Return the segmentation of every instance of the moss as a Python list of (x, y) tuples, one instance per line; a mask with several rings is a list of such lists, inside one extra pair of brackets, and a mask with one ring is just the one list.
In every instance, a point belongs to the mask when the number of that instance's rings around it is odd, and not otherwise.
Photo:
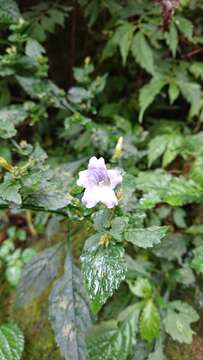
[(49, 290), (47, 290), (40, 297), (35, 300), (30, 304), (21, 309), (12, 308), (10, 314), (10, 321), (14, 321), (19, 325), (23, 332), (25, 337), (25, 348), (22, 360), (47, 360), (52, 359), (57, 360), (61, 360), (60, 352), (56, 344), (53, 332), (50, 323), (48, 319), (48, 312), (47, 299)]

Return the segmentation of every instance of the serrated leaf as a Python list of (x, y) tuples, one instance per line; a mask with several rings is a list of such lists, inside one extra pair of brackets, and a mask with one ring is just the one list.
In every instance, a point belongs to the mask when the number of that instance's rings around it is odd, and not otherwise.
[(196, 273), (201, 273), (202, 275), (203, 271), (203, 245), (202, 245), (198, 247), (193, 250), (193, 259), (191, 265), (194, 270), (198, 272)]
[(67, 193), (62, 192), (64, 191), (55, 190), (51, 190), (48, 186), (48, 188), (44, 187), (38, 191), (34, 191), (30, 194), (28, 198), (28, 202), (35, 206), (41, 207), (47, 210), (54, 210), (61, 209), (69, 205), (71, 201), (72, 197)]
[(139, 95), (139, 102), (140, 110), (139, 117), (139, 121), (142, 122), (143, 118), (143, 116), (147, 108), (149, 107), (156, 97), (161, 91), (165, 84), (165, 80), (163, 79), (157, 78), (153, 78), (150, 82), (143, 87), (141, 89)]
[(175, 23), (179, 30), (184, 36), (190, 40), (192, 39), (193, 31), (193, 26), (192, 22), (184, 17), (180, 16), (176, 16), (174, 20)]
[(16, 2), (17, 1), (11, 0), (7, 0), (5, 3), (5, 0), (0, 0), (0, 20), (4, 22), (5, 21), (11, 21), (11, 20), (15, 21), (19, 19), (20, 15), (19, 7), (18, 6)]
[(161, 135), (157, 136), (150, 141), (148, 147), (148, 161), (150, 167), (156, 159), (157, 160), (164, 152), (167, 146), (168, 142), (168, 136), (166, 135)]
[(186, 244), (187, 246), (187, 238), (180, 234), (174, 233), (175, 234), (170, 234), (165, 236), (161, 243), (155, 246), (153, 249), (154, 254), (159, 257), (171, 261), (175, 259), (178, 259), (181, 263), (181, 257), (186, 253), (187, 249)]
[(124, 248), (121, 246), (116, 244), (110, 243), (108, 247), (105, 247), (101, 245), (97, 245), (84, 251), (81, 257), (82, 267), (82, 271), (84, 275), (85, 281), (87, 288), (92, 304), (92, 308), (94, 312), (99, 311), (101, 307), (119, 286), (121, 282), (125, 279), (127, 268), (124, 256)]
[(169, 136), (168, 137), (168, 141), (166, 151), (164, 154), (162, 163), (163, 167), (167, 167), (177, 156), (181, 150), (181, 148), (183, 141), (183, 137), (179, 134), (173, 134)]
[(138, 297), (144, 298), (148, 298), (151, 297), (152, 293), (152, 288), (150, 283), (148, 279), (144, 278), (139, 278), (134, 281), (128, 281), (128, 284), (130, 289), (132, 293)]
[(25, 120), (27, 116), (27, 112), (22, 106), (18, 105), (10, 105), (12, 106), (5, 107), (1, 109), (0, 110), (0, 137), (4, 139), (7, 139), (12, 137), (15, 136), (16, 132), (15, 125), (21, 123)]
[(1, 198), (5, 201), (19, 205), (22, 203), (21, 195), (20, 195), (19, 191), (21, 187), (21, 185), (10, 179), (6, 179), (3, 183), (0, 184), (0, 198)]
[(131, 328), (128, 322), (123, 328), (119, 328), (114, 320), (108, 322), (102, 323), (98, 326), (94, 327), (91, 332), (87, 339), (88, 349), (88, 359), (91, 360), (126, 360), (128, 355), (131, 341)]
[(111, 226), (110, 233), (113, 237), (115, 239), (119, 241), (122, 241), (123, 239), (123, 233), (125, 229), (128, 224), (129, 220), (128, 217), (122, 216), (118, 217), (115, 217), (112, 221)]
[(174, 58), (176, 55), (177, 48), (178, 42), (178, 34), (174, 22), (171, 22), (169, 30), (169, 32), (165, 34), (166, 40), (166, 42), (170, 49)]
[(180, 93), (179, 87), (177, 85), (175, 81), (171, 81), (173, 82), (170, 82), (168, 90), (170, 102), (172, 105), (174, 102), (178, 97)]
[(180, 206), (193, 202), (198, 201), (200, 196), (202, 195), (202, 188), (196, 183), (191, 179), (188, 179), (182, 176), (178, 177), (174, 177), (171, 182), (169, 187), (165, 189), (165, 193), (163, 197), (164, 201), (173, 206)]
[(31, 38), (28, 38), (25, 49), (26, 56), (27, 55), (32, 58), (37, 60), (45, 51), (44, 47), (36, 40)]
[(79, 269), (72, 263), (72, 259), (69, 252), (65, 263), (65, 269), (64, 276), (56, 282), (49, 299), (49, 315), (55, 334), (57, 343), (59, 346), (62, 354), (66, 360), (87, 360), (87, 355), (85, 339), (85, 335), (92, 322), (88, 304), (87, 295), (82, 282), (82, 277)]
[(140, 31), (135, 34), (135, 35), (133, 39), (131, 48), (132, 54), (139, 65), (152, 75), (154, 75), (155, 72), (154, 67), (154, 63), (153, 52), (144, 35), (141, 31)]
[(143, 248), (147, 248), (152, 247), (156, 244), (160, 243), (161, 239), (165, 236), (167, 231), (167, 227), (161, 226), (163, 227), (155, 226), (150, 226), (152, 227), (144, 228), (134, 228), (126, 230), (125, 235), (125, 237), (126, 241), (131, 242), (133, 245), (138, 246)]
[(61, 257), (63, 249), (63, 244), (59, 243), (59, 244), (45, 250), (33, 257), (31, 261), (27, 264), (23, 270), (21, 278), (19, 283), (17, 287), (16, 302), (17, 306), (21, 306), (31, 301), (41, 294), (44, 290), (56, 276), (59, 269)]
[(181, 301), (174, 301), (169, 303), (169, 308), (168, 308), (166, 316), (163, 322), (164, 322), (165, 329), (168, 334), (174, 339), (172, 340), (178, 341), (181, 343), (185, 343), (190, 344), (192, 341), (193, 331), (190, 326), (192, 322), (196, 322), (199, 318), (199, 317), (196, 311), (189, 305), (188, 304)]
[(197, 83), (188, 81), (184, 81), (180, 80), (182, 81), (178, 81), (178, 85), (183, 96), (191, 105), (190, 116), (191, 117), (198, 115), (201, 104), (201, 86)]
[(159, 338), (160, 332), (160, 316), (156, 307), (152, 300), (148, 300), (142, 312), (140, 320), (140, 329), (141, 337), (143, 340), (152, 341), (155, 339)]
[(20, 360), (24, 347), (24, 337), (20, 329), (14, 324), (6, 324), (0, 326), (0, 359), (3, 360)]
[(135, 29), (134, 25), (130, 24), (132, 23), (127, 23), (122, 26), (121, 35), (119, 43), (120, 50), (124, 66), (126, 64), (127, 56), (128, 56), (131, 45), (132, 40), (134, 31)]

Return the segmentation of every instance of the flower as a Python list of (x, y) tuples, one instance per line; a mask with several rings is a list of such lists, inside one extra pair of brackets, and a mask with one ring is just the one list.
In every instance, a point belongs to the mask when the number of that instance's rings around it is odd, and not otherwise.
[(122, 176), (119, 170), (107, 170), (105, 162), (101, 156), (98, 160), (95, 156), (89, 160), (88, 169), (83, 171), (79, 171), (79, 178), (77, 181), (77, 185), (82, 186), (85, 188), (84, 194), (82, 200), (87, 208), (91, 208), (95, 206), (100, 202), (104, 204), (109, 208), (111, 208), (118, 205), (118, 200), (115, 194), (114, 190), (116, 186), (122, 182)]

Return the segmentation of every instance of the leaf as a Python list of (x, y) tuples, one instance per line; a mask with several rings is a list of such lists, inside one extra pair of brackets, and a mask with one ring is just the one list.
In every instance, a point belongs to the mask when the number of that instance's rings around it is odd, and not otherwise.
[(164, 166), (162, 167), (167, 167), (177, 156), (181, 150), (182, 142), (183, 144), (183, 137), (179, 134), (173, 134), (169, 136), (168, 137), (168, 142), (166, 152), (164, 153), (162, 165)]
[(155, 71), (154, 68), (154, 63), (153, 52), (144, 35), (141, 31), (140, 31), (135, 34), (135, 35), (133, 39), (131, 48), (132, 54), (139, 65), (152, 75), (154, 75)]
[(164, 356), (162, 344), (161, 344), (159, 340), (158, 343), (155, 348), (155, 351), (149, 355), (150, 356), (146, 359), (149, 360), (165, 360), (165, 356)]
[(27, 303), (31, 301), (41, 294), (50, 283), (56, 276), (58, 272), (60, 266), (60, 262), (63, 249), (62, 242), (56, 245), (45, 250), (33, 257), (31, 261), (27, 264), (23, 270), (21, 278), (19, 283), (17, 287), (16, 302), (17, 306), (22, 306)]
[(125, 229), (128, 224), (129, 220), (128, 217), (120, 216), (119, 217), (115, 217), (112, 221), (111, 226), (110, 233), (113, 237), (115, 239), (119, 241), (122, 241), (123, 239), (123, 233)]
[(154, 101), (155, 97), (159, 94), (161, 90), (164, 86), (165, 84), (165, 80), (160, 78), (153, 78), (150, 82), (143, 87), (141, 89), (139, 95), (139, 104), (140, 108), (139, 121), (142, 122), (144, 113), (149, 106)]
[(190, 72), (197, 78), (201, 78), (199, 79), (203, 80), (203, 62), (193, 62), (191, 66), (190, 67)]
[(0, 184), (0, 198), (1, 198), (5, 201), (13, 203), (19, 205), (22, 203), (21, 195), (20, 195), (19, 191), (21, 187), (20, 184), (19, 184), (13, 180), (9, 179), (5, 179), (3, 183)]
[(3, 360), (20, 360), (24, 347), (24, 337), (20, 329), (14, 324), (6, 324), (0, 326), (0, 359)]
[(168, 92), (169, 94), (170, 104), (173, 104), (174, 102), (178, 97), (180, 93), (179, 87), (177, 85), (175, 81), (171, 81), (173, 82), (170, 82)]
[(198, 201), (200, 197), (202, 194), (202, 188), (196, 183), (191, 179), (188, 179), (182, 176), (178, 177), (173, 177), (173, 179), (169, 187), (165, 189), (165, 193), (163, 197), (164, 201), (173, 206), (180, 206), (193, 202)]
[(61, 209), (65, 207), (70, 204), (72, 198), (67, 192), (66, 195), (63, 191), (55, 190), (53, 188), (52, 192), (49, 187), (45, 187), (43, 188), (42, 188), (38, 191), (33, 192), (29, 195), (28, 200), (30, 204), (41, 207), (47, 210), (53, 210)]
[(156, 226), (150, 226), (152, 227), (144, 228), (134, 228), (126, 230), (125, 235), (125, 237), (126, 241), (131, 242), (133, 245), (138, 246), (143, 248), (147, 248), (152, 247), (156, 244), (160, 243), (161, 239), (165, 236), (167, 231), (167, 227), (163, 226), (162, 227)]
[(12, 137), (16, 135), (16, 131), (15, 126), (21, 123), (25, 120), (27, 116), (27, 112), (22, 106), (18, 105), (10, 105), (12, 106), (5, 107), (1, 109), (0, 110), (0, 137), (4, 139), (7, 139)]
[(26, 56), (27, 55), (32, 58), (37, 60), (45, 51), (44, 47), (36, 40), (31, 38), (28, 38), (25, 49)]
[(64, 276), (56, 282), (49, 299), (49, 316), (55, 333), (57, 344), (59, 345), (62, 355), (67, 360), (87, 360), (87, 355), (85, 337), (86, 332), (90, 327), (92, 322), (88, 304), (87, 295), (82, 283), (82, 277), (78, 268), (73, 263), (69, 253), (66, 259)]
[(192, 268), (198, 273), (202, 274), (203, 272), (203, 245), (199, 246), (193, 250), (193, 259), (191, 265)]
[(163, 322), (165, 327), (166, 332), (171, 336), (173, 340), (178, 341), (181, 343), (185, 343), (190, 344), (192, 341), (192, 337), (194, 333), (190, 326), (192, 322), (196, 322), (199, 318), (199, 317), (196, 311), (189, 305), (188, 304), (181, 301), (173, 301), (168, 304), (169, 308), (168, 308), (166, 316)]
[(114, 320), (113, 321), (105, 322), (97, 326), (93, 327), (93, 328), (87, 339), (88, 353), (88, 359), (91, 360), (126, 360), (128, 355), (131, 341), (131, 329), (128, 323), (123, 328), (119, 328)]
[(178, 85), (183, 96), (191, 105), (190, 116), (191, 117), (198, 115), (201, 104), (201, 87), (198, 83), (187, 81), (179, 80), (178, 83)]
[(128, 24), (124, 24), (121, 28), (121, 35), (119, 43), (121, 55), (122, 56), (123, 64), (124, 65), (126, 64), (127, 56), (128, 56), (131, 45), (132, 40), (134, 31), (135, 31), (135, 26), (130, 23), (126, 23)]
[(165, 32), (166, 42), (170, 49), (174, 58), (176, 55), (177, 48), (178, 44), (178, 34), (174, 22), (171, 22), (170, 26), (169, 31), (170, 32), (166, 33)]
[(190, 40), (192, 39), (193, 33), (193, 25), (191, 21), (181, 16), (175, 16), (175, 17), (174, 21), (179, 30), (184, 36)]
[(150, 141), (148, 145), (148, 161), (150, 167), (156, 159), (157, 160), (162, 154), (163, 154), (166, 149), (168, 142), (168, 136), (166, 135), (161, 135), (157, 136)]
[(151, 299), (149, 300), (148, 300), (142, 312), (140, 320), (140, 329), (141, 337), (143, 340), (152, 341), (160, 336), (160, 317), (157, 309), (155, 305)]
[(116, 244), (110, 243), (108, 247), (104, 247), (100, 245), (97, 245), (84, 251), (81, 257), (82, 267), (82, 271), (84, 275), (85, 281), (87, 288), (92, 304), (92, 308), (94, 312), (99, 311), (101, 307), (119, 286), (121, 282), (125, 279), (127, 268), (124, 256), (124, 248), (121, 246)]
[(187, 249), (186, 244), (187, 246), (187, 237), (177, 233), (173, 233), (175, 234), (170, 234), (166, 235), (160, 244), (156, 245), (153, 249), (154, 254), (158, 257), (171, 261), (175, 259), (179, 260), (181, 263), (181, 257), (186, 253)]
[(144, 278), (139, 278), (134, 281), (128, 281), (128, 284), (130, 289), (132, 293), (138, 297), (144, 298), (148, 298), (151, 297), (152, 293), (152, 288), (150, 283), (148, 279)]
[(19, 19), (20, 17), (20, 12), (17, 4), (16, 1), (12, 0), (7, 0), (5, 3), (5, 0), (0, 0), (0, 21), (11, 21), (11, 20), (15, 21)]

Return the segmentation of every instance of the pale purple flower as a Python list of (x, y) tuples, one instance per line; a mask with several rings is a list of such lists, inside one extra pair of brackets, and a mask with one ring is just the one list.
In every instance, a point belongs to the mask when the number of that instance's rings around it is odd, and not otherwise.
[(107, 170), (105, 162), (101, 156), (98, 160), (95, 156), (89, 160), (88, 169), (83, 171), (79, 171), (79, 178), (77, 181), (77, 185), (84, 187), (85, 189), (82, 201), (87, 208), (91, 208), (95, 206), (100, 202), (104, 204), (109, 208), (111, 208), (118, 205), (118, 200), (115, 194), (114, 190), (116, 186), (122, 182), (122, 176), (119, 170)]

